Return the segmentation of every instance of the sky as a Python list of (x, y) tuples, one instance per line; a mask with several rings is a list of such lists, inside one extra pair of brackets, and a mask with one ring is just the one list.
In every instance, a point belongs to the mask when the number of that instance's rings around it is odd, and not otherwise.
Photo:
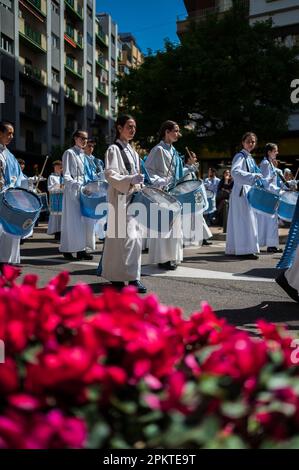
[(154, 51), (164, 49), (164, 39), (169, 38), (172, 42), (179, 43), (176, 33), (176, 20), (179, 15), (181, 20), (187, 16), (183, 0), (96, 0), (96, 8), (97, 13), (109, 13), (114, 21), (118, 24), (119, 32), (129, 32), (133, 34), (139, 47), (141, 48), (142, 52), (146, 54), (148, 48)]

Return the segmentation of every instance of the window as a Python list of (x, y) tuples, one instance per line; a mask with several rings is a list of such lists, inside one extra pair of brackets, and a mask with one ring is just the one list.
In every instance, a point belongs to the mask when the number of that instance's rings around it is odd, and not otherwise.
[(92, 9), (91, 8), (87, 6), (87, 11), (88, 17), (92, 19)]
[(115, 44), (115, 37), (112, 33), (111, 35), (111, 41), (114, 46)]
[(87, 92), (87, 102), (92, 102), (93, 101), (92, 96), (92, 92), (88, 91)]
[(58, 15), (59, 15), (59, 4), (58, 4), (54, 1), (52, 0), (51, 5), (51, 7), (52, 11)]
[(6, 36), (7, 35), (1, 34), (0, 43), (0, 47), (7, 52), (11, 54), (15, 53), (14, 52), (14, 44), (13, 40)]
[(58, 83), (59, 83), (59, 71), (54, 68), (52, 68), (52, 81), (54, 81)]
[(51, 35), (52, 41), (52, 47), (58, 49), (59, 49), (59, 37), (53, 33), (52, 32), (52, 37)]
[(87, 32), (87, 43), (92, 46), (93, 44), (93, 39), (91, 35)]
[(51, 108), (53, 114), (58, 115), (59, 113), (59, 101), (56, 99), (52, 99)]
[(111, 65), (114, 69), (115, 67), (115, 59), (113, 58), (111, 58)]
[(86, 66), (86, 70), (90, 73), (92, 74), (92, 64), (91, 64), (87, 62)]
[(10, 0), (0, 0), (0, 6), (8, 10), (12, 11), (12, 1)]

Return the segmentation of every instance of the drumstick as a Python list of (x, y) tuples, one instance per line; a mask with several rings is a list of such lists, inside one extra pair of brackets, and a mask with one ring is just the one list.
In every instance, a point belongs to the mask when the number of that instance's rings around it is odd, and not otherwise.
[(294, 180), (296, 180), (299, 172), (299, 166), (298, 168), (295, 175)]
[(185, 148), (190, 159), (191, 157), (192, 159), (192, 155), (190, 151), (187, 146)]
[(47, 161), (49, 157), (49, 156), (48, 154), (45, 158), (45, 160), (41, 171), (38, 177), (38, 179), (36, 185), (36, 192), (38, 189), (39, 183), (45, 168)]

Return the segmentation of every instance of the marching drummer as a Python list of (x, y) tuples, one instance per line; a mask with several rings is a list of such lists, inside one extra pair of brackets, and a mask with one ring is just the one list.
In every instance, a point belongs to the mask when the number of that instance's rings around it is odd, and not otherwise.
[(251, 186), (255, 184), (258, 179), (263, 177), (251, 154), (255, 147), (257, 142), (257, 135), (251, 132), (246, 132), (242, 138), (242, 143), (243, 149), (235, 155), (232, 164), (231, 172), (234, 179), (234, 186), (231, 194), (228, 217), (227, 228), (226, 254), (240, 256), (255, 260), (259, 258), (257, 254), (260, 250), (258, 240), (258, 231), (256, 215), (253, 209), (249, 204), (247, 197), (247, 193)]
[[(278, 218), (276, 213), (273, 218), (257, 212), (257, 215), (259, 246), (267, 246), (267, 252), (272, 253), (283, 252), (279, 247)], [(267, 143), (265, 147), (265, 156), (260, 165), (260, 169), (263, 176), (269, 183), (268, 189), (272, 192), (279, 193), (280, 189), (278, 185), (278, 178), (277, 171), (273, 163), (276, 159), (278, 154), (278, 146), (274, 143)]]
[[(79, 129), (73, 133), (73, 139), (74, 145), (64, 152), (62, 159), (64, 183), (64, 191), (61, 226), (61, 242), (59, 250), (67, 260), (90, 260), (94, 257), (85, 251), (87, 248), (94, 249), (95, 242), (94, 238), (94, 226), (90, 227), (85, 218), (81, 216), (80, 201), (80, 190), (85, 181), (85, 170), (86, 170), (84, 150), (88, 140), (88, 135), (86, 131)], [(76, 252), (76, 258), (72, 255)]]
[(62, 164), (62, 160), (57, 160), (53, 162), (53, 172), (49, 176), (47, 182), (47, 187), (49, 192), (50, 200), (50, 213), (47, 232), (50, 235), (54, 234), (54, 240), (60, 240), (61, 228), (61, 215), (62, 209), (63, 187)]
[[(160, 129), (159, 136), (159, 142), (150, 152), (145, 162), (145, 166), (151, 178), (158, 180), (160, 185), (166, 186), (170, 184), (175, 185), (177, 181), (183, 177), (183, 163), (181, 158), (173, 145), (178, 140), (181, 135), (179, 126), (176, 122), (169, 120), (163, 123)], [(175, 238), (173, 236), (169, 238), (153, 238), (149, 240), (149, 263), (157, 264), (161, 269), (170, 270), (175, 270), (177, 266), (183, 259), (183, 237)]]
[(116, 289), (123, 289), (126, 281), (137, 288), (139, 293), (145, 293), (147, 290), (140, 280), (141, 272), (141, 258), (142, 240), (138, 228), (138, 223), (134, 217), (126, 214), (128, 207), (131, 202), (133, 192), (140, 189), (140, 185), (144, 183), (144, 177), (140, 173), (140, 163), (138, 154), (130, 144), (136, 132), (136, 123), (133, 117), (128, 115), (118, 116), (115, 126), (116, 130), (116, 142), (107, 149), (105, 163), (105, 175), (109, 184), (108, 195), (109, 208), (108, 215), (108, 226), (102, 259), (97, 274), (110, 281)]
[[(7, 147), (12, 141), (14, 134), (14, 127), (9, 121), (1, 121), (0, 124), (0, 190), (4, 190), (10, 187), (21, 187), (22, 181), (24, 178), (19, 164), (13, 154), (9, 151)], [(14, 264), (20, 264), (20, 238), (18, 237), (12, 236), (4, 232), (0, 224), (0, 269), (5, 263)]]

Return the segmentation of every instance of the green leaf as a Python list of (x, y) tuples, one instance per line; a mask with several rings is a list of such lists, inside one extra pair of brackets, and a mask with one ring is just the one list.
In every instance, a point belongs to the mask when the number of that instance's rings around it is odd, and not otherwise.
[(248, 405), (241, 401), (237, 401), (235, 402), (225, 402), (221, 404), (221, 410), (224, 415), (229, 418), (234, 419), (238, 419), (244, 416), (245, 416), (248, 411)]
[(106, 422), (101, 422), (96, 424), (95, 424), (90, 431), (87, 444), (87, 448), (92, 449), (97, 449), (102, 448), (105, 441), (108, 437), (110, 433), (110, 429)]

